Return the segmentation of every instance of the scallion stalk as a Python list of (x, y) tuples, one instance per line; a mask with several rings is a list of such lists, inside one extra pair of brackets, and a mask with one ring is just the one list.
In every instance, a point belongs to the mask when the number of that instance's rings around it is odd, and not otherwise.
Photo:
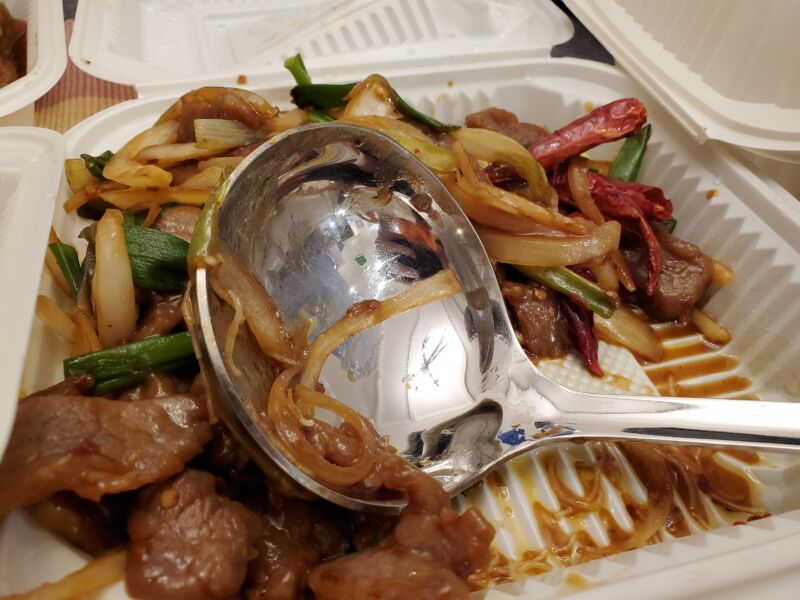
[(178, 368), (182, 366), (192, 364), (194, 360), (194, 352), (189, 332), (180, 333), (151, 338), (69, 358), (63, 361), (64, 376), (84, 373), (92, 375), (95, 379), (94, 393), (101, 394), (132, 385), (143, 380), (152, 373)]
[(588, 308), (602, 317), (607, 319), (616, 311), (616, 304), (600, 287), (566, 267), (537, 267), (517, 265), (512, 266), (525, 275), (583, 304)]
[(53, 254), (60, 269), (69, 288), (71, 297), (76, 298), (80, 286), (82, 275), (82, 271), (76, 250), (72, 246), (59, 242), (49, 244), (49, 249)]

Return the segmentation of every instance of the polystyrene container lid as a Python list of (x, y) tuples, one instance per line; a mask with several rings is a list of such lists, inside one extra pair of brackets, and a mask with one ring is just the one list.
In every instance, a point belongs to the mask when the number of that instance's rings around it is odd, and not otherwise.
[(18, 399), (17, 395), (21, 378), (34, 308), (54, 204), (61, 178), (61, 165), (63, 161), (63, 139), (58, 133), (45, 129), (22, 127), (3, 127), (0, 136), (0, 279), (3, 283), (5, 293), (0, 294), (0, 329), (4, 341), (0, 348), (0, 456), (4, 449), (13, 422)]
[[(13, 17), (25, 20), (27, 24), (27, 73), (12, 83), (0, 88), (0, 118), (31, 106), (57, 83), (66, 68), (67, 54), (66, 56), (62, 3), (51, 0), (4, 0)], [(32, 120), (32, 108), (30, 114)]]
[(709, 139), (727, 142), (779, 160), (800, 162), (800, 37), (796, 34), (800, 19), (800, 1), (705, 0), (701, 2), (674, 0), (647, 2), (636, 0), (564, 0), (572, 11), (605, 46), (619, 63), (653, 95), (701, 144)]
[(244, 0), (159, 1), (80, 0), (69, 53), (76, 65), (90, 74), (119, 83), (136, 85), (139, 90), (195, 87), (209, 81), (237, 82), (239, 75), (246, 75), (249, 86), (258, 83), (260, 75), (283, 73), (282, 60), (299, 50), (317, 73), (333, 65), (357, 65), (360, 73), (369, 72), (369, 66), (411, 61), (418, 65), (427, 61), (488, 60), (498, 55), (546, 56), (553, 45), (569, 40), (574, 31), (570, 20), (548, 0), (343, 0), (336, 2), (317, 0), (275, 0), (271, 2)]

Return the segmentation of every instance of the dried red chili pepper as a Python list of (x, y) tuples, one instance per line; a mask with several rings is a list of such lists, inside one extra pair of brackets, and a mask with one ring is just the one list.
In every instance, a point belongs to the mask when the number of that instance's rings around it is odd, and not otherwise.
[(647, 121), (647, 112), (643, 103), (634, 98), (624, 98), (612, 102), (595, 109), (583, 117), (572, 122), (537, 141), (529, 147), (530, 155), (546, 169), (552, 168), (570, 157), (580, 154), (598, 145), (616, 140), (637, 131)]
[(561, 294), (559, 298), (562, 310), (567, 322), (570, 339), (574, 348), (581, 357), (588, 370), (594, 375), (600, 377), (604, 375), (599, 363), (598, 352), (598, 341), (595, 333), (592, 312), (586, 307), (571, 300)]
[(659, 221), (669, 220), (672, 216), (673, 207), (671, 201), (665, 197), (664, 192), (660, 188), (639, 183), (620, 181), (589, 171), (587, 181), (589, 187), (593, 194), (609, 194), (612, 190), (626, 196), (638, 206), (648, 219)]
[(656, 288), (663, 265), (663, 258), (662, 249), (642, 209), (626, 195), (614, 190), (609, 191), (605, 190), (600, 193), (596, 193), (592, 189), (592, 195), (599, 209), (604, 215), (617, 219), (630, 219), (635, 220), (648, 252), (648, 265), (649, 263), (647, 286), (646, 290), (648, 295), (652, 295)]
[[(590, 192), (599, 209), (604, 216), (614, 219), (623, 219), (623, 225), (631, 225), (625, 221), (633, 221), (635, 227), (640, 233), (648, 252), (648, 268), (647, 294), (652, 295), (656, 288), (663, 264), (663, 255), (661, 246), (653, 231), (648, 219), (657, 220), (669, 219), (672, 214), (672, 204), (664, 195), (660, 188), (638, 184), (617, 181), (589, 171), (587, 181)], [(574, 205), (566, 178), (566, 169), (559, 168), (550, 176), (550, 181), (558, 193), (559, 201), (570, 206)]]

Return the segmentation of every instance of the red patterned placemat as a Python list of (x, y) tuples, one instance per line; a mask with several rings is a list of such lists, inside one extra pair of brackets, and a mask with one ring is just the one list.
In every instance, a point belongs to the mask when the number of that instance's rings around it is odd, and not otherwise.
[[(43, 97), (35, 102), (35, 125), (64, 132), (77, 123), (99, 111), (113, 105), (136, 97), (135, 89), (131, 86), (117, 84), (91, 76), (78, 68), (69, 60), (65, 72), (57, 84)], [(67, 45), (72, 35), (73, 20), (66, 20), (65, 25)]]

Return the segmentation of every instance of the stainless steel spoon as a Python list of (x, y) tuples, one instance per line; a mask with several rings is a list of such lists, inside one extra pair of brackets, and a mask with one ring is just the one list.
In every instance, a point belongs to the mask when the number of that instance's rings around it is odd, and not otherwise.
[[(219, 215), (218, 238), (237, 254), (276, 301), (289, 329), (310, 314), (317, 322), (312, 337), (332, 325), (353, 303), (365, 299), (384, 299), (445, 267), (453, 269), (463, 286), (462, 294), (394, 318), (346, 342), (326, 364), (321, 377), (328, 393), (372, 419), (378, 429), (409, 460), (437, 478), (450, 495), (460, 492), (509, 459), (539, 446), (561, 441), (603, 438), (795, 451), (800, 447), (800, 405), (772, 402), (589, 395), (571, 391), (542, 375), (528, 359), (515, 337), (491, 264), (471, 224), (438, 179), (417, 158), (384, 135), (365, 128), (335, 123), (307, 127), (280, 135), (250, 154), (232, 174), (229, 190)], [(401, 503), (353, 498), (327, 488), (303, 474), (272, 445), (257, 421), (272, 378), (247, 335), (240, 334), (234, 359), (244, 375), (234, 379), (226, 369), (220, 351), (232, 312), (211, 293), (204, 268), (194, 275), (195, 334), (212, 387), (216, 411), (243, 441), (264, 470), (283, 481), (350, 509), (397, 512)]]

